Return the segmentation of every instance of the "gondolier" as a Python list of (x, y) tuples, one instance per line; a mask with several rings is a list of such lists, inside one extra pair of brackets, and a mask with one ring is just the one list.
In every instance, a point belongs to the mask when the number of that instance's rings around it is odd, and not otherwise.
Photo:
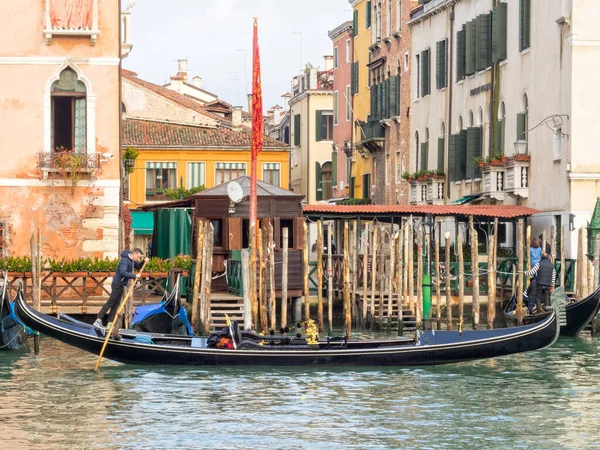
[[(134, 267), (139, 270), (143, 264), (141, 261), (143, 254), (142, 249), (136, 248), (132, 251), (126, 250), (121, 253), (121, 259), (111, 285), (111, 293), (108, 300), (101, 309), (94, 323), (94, 327), (103, 328), (103, 320), (108, 310), (107, 324), (112, 322), (119, 307), (124, 289), (127, 285), (130, 279), (137, 279), (141, 275), (133, 273)], [(148, 258), (144, 259), (147, 263)]]
[(537, 311), (541, 312), (541, 305), (543, 300), (546, 311), (550, 305), (550, 294), (552, 293), (556, 279), (556, 271), (553, 264), (549, 258), (549, 254), (543, 252), (542, 259), (529, 270), (525, 272), (525, 275), (536, 278), (537, 285), (535, 291), (535, 298)]

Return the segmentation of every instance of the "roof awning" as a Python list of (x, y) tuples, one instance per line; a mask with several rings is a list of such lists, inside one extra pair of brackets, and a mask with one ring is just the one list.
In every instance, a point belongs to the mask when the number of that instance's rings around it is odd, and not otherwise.
[(450, 203), (460, 205), (468, 203), (480, 197), (480, 194), (476, 194), (478, 195), (468, 195), (456, 200), (452, 202)]
[(131, 211), (132, 221), (132, 227), (134, 234), (141, 235), (152, 235), (154, 228), (154, 213), (145, 211)]

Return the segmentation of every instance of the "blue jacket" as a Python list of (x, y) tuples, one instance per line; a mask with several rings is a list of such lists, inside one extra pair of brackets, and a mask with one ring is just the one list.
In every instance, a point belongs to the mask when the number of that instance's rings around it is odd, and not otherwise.
[(533, 248), (535, 247), (530, 247), (530, 265), (532, 268), (536, 265), (535, 264), (539, 263), (542, 257), (542, 249), (541, 247)]
[(143, 265), (142, 261), (136, 263), (132, 260), (130, 256), (132, 252), (126, 250), (121, 253), (121, 259), (118, 266), (117, 270), (113, 278), (112, 284), (114, 285), (127, 286), (129, 279), (134, 279), (137, 277), (133, 272), (134, 267), (139, 270)]

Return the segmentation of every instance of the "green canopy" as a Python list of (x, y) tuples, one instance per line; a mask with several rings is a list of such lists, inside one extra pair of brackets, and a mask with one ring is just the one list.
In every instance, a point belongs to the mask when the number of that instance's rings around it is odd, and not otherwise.
[(131, 211), (132, 221), (132, 227), (134, 234), (139, 235), (152, 235), (154, 227), (154, 217), (153, 212), (139, 211)]
[(191, 255), (191, 232), (192, 228), (191, 213), (191, 209), (176, 208), (178, 209), (162, 209), (154, 211), (154, 228), (152, 242), (152, 251), (153, 255), (164, 259), (171, 258), (180, 254)]

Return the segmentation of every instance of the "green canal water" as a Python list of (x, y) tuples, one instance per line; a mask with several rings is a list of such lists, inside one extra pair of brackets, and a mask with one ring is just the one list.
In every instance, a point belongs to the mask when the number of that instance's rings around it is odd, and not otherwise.
[(99, 373), (94, 372), (95, 357), (50, 339), (43, 339), (39, 357), (30, 352), (0, 353), (0, 440), (2, 449), (68, 449), (91, 448), (122, 449), (470, 449), (577, 449), (600, 448), (600, 391), (599, 340), (590, 338), (589, 332), (579, 339), (561, 339), (551, 348), (541, 351), (475, 362), (423, 368), (367, 368), (341, 369), (331, 368), (186, 368), (129, 366), (106, 362)]

